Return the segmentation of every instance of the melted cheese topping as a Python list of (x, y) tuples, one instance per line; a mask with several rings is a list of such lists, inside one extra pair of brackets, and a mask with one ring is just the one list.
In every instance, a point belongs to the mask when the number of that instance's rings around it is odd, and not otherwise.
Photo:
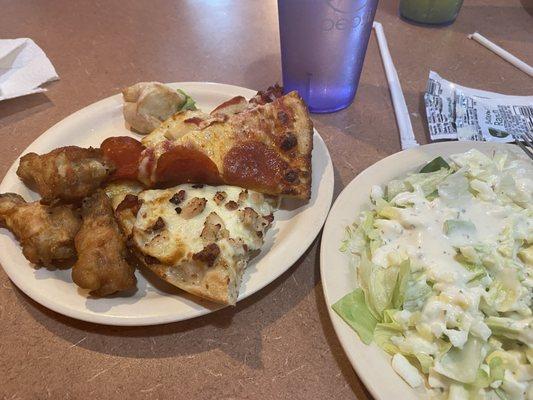
[[(207, 216), (213, 211), (220, 217), (229, 233), (229, 238), (239, 242), (242, 248), (252, 251), (260, 249), (266, 227), (262, 228), (260, 234), (243, 223), (241, 219), (242, 211), (247, 207), (251, 208), (261, 216), (267, 216), (273, 212), (273, 207), (261, 194), (248, 190), (246, 198), (239, 201), (239, 195), (246, 191), (241, 188), (229, 186), (209, 186), (197, 187), (187, 184), (164, 190), (149, 190), (142, 192), (139, 196), (142, 204), (137, 216), (134, 229), (134, 239), (139, 247), (145, 253), (168, 265), (176, 265), (182, 260), (205, 249), (206, 242), (201, 236)], [(188, 219), (184, 217), (187, 205), (192, 198), (206, 199), (205, 208), (196, 215)], [(223, 257), (232, 257), (237, 249), (229, 243), (227, 239), (222, 239), (217, 242)], [(178, 204), (171, 202), (172, 197), (182, 190), (186, 193), (184, 200)], [(219, 205), (215, 202), (214, 198), (217, 192), (225, 192), (227, 196)], [(227, 208), (226, 204), (231, 201), (238, 203), (238, 208), (234, 210)], [(164, 223), (164, 227), (160, 229), (153, 229), (160, 217)]]

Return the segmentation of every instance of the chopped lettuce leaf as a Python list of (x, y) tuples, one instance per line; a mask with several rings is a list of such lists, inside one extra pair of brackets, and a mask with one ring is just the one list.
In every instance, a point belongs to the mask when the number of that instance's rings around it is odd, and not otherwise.
[(475, 178), (482, 178), (483, 180), (487, 177), (494, 174), (496, 169), (491, 159), (487, 156), (476, 149), (473, 149), (467, 152), (450, 156), (451, 159), (460, 167), (465, 169), (470, 177)]
[(179, 111), (192, 110), (197, 110), (195, 102), (187, 93), (180, 89), (175, 89), (184, 96), (185, 96), (186, 101), (185, 102), (182, 106)]
[(374, 331), (374, 340), (378, 346), (388, 353), (392, 355), (400, 351), (398, 347), (392, 343), (391, 338), (395, 336), (401, 335), (403, 328), (394, 317), (395, 313), (399, 311), (396, 310), (384, 310), (382, 322), (378, 323)]
[(392, 301), (392, 307), (395, 309), (400, 309), (404, 304), (408, 281), (410, 276), (410, 260), (406, 258), (399, 266), (397, 281), (393, 292)]
[(448, 176), (438, 185), (438, 194), (443, 203), (455, 207), (460, 207), (469, 202), (472, 197), (472, 195), (469, 190), (469, 181), (462, 173), (462, 171), (458, 171)]
[(346, 295), (334, 304), (332, 307), (341, 318), (351, 327), (356, 331), (361, 339), (365, 344), (369, 344), (372, 342), (374, 334), (374, 330), (378, 321), (374, 318), (366, 304), (364, 294), (361, 289), (357, 289)]
[(522, 293), (522, 290), (520, 281), (515, 270), (511, 268), (505, 268), (497, 274), (493, 281), (488, 288), (488, 292), (483, 297), (484, 300), (490, 308), (498, 312), (506, 312), (515, 310)]
[(397, 194), (408, 191), (409, 189), (408, 187), (403, 180), (392, 180), (387, 184), (386, 189), (386, 199), (387, 201), (391, 201)]
[(415, 355), (420, 365), (420, 367), (423, 373), (427, 374), (434, 363), (434, 358), (429, 355), (425, 353), (421, 352), (416, 352)]
[(412, 311), (421, 310), (426, 301), (432, 293), (432, 289), (427, 283), (425, 274), (418, 272), (412, 272), (409, 276), (406, 286), (404, 295), (404, 299), (403, 308), (407, 310)]
[(529, 317), (519, 320), (509, 318), (490, 316), (485, 321), (488, 326), (492, 331), (492, 334), (499, 337), (504, 337), (510, 339), (517, 340), (533, 348), (533, 317)]
[(435, 364), (434, 369), (440, 374), (462, 383), (473, 383), (476, 379), (481, 363), (485, 357), (484, 345), (482, 341), (474, 337), (470, 337), (462, 349), (453, 347), (439, 360)]
[(475, 241), (477, 231), (475, 226), (472, 222), (465, 220), (453, 219), (444, 221), (444, 231), (453, 246), (465, 246), (471, 244)]
[(367, 254), (362, 254), (359, 267), (360, 273), (360, 279), (361, 287), (364, 291), (366, 303), (371, 312), (377, 320), (381, 320), (384, 311), (390, 308), (399, 272), (397, 268), (382, 268), (375, 265), (370, 261)]
[(407, 177), (405, 181), (411, 188), (413, 191), (416, 187), (420, 187), (423, 192), (425, 196), (429, 195), (437, 190), (438, 186), (451, 172), (447, 169), (440, 169), (440, 170), (433, 172), (413, 174)]
[(437, 171), (441, 169), (450, 169), (450, 165), (441, 157), (439, 156), (434, 159), (425, 165), (419, 172), (422, 173), (426, 173), (433, 172)]
[(398, 326), (397, 328), (395, 323), (378, 323), (375, 328), (374, 333), (374, 340), (379, 347), (389, 354), (393, 355), (400, 352), (399, 348), (391, 342), (391, 337), (401, 335), (402, 329)]
[(490, 378), (494, 381), (500, 381), (504, 379), (504, 375), (505, 369), (502, 358), (497, 356), (494, 357), (489, 360), (490, 374)]

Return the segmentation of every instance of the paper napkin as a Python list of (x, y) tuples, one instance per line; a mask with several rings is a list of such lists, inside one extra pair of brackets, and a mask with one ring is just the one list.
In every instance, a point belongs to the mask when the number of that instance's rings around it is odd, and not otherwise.
[(59, 78), (52, 64), (46, 55), (40, 47), (36, 45), (34, 41), (28, 38), (19, 38), (17, 39), (0, 39), (0, 100), (3, 100), (35, 93), (46, 91), (46, 89), (38, 87), (44, 83), (59, 79)]

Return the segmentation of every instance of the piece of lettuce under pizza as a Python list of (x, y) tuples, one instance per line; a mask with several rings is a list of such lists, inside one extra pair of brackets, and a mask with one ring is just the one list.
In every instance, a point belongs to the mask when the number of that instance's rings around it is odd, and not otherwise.
[(131, 193), (126, 195), (116, 209), (115, 213), (124, 231), (129, 237), (129, 242), (141, 263), (154, 272), (162, 279), (192, 294), (223, 304), (234, 305), (237, 300), (243, 272), (250, 258), (257, 254), (263, 245), (265, 233), (273, 221), (273, 212), (278, 200), (256, 192), (232, 186), (214, 186), (185, 184), (168, 189), (142, 191), (138, 195)]

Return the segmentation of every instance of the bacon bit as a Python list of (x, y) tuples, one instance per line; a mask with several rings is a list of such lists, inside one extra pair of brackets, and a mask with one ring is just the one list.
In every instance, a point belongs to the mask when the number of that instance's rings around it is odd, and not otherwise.
[(204, 198), (193, 197), (188, 203), (182, 210), (182, 214), (181, 214), (183, 218), (188, 219), (192, 218), (198, 215), (204, 211), (207, 200)]
[(297, 145), (297, 138), (294, 133), (290, 132), (288, 132), (282, 140), (280, 146), (282, 150), (287, 151), (293, 148)]
[(219, 205), (226, 199), (227, 195), (227, 193), (223, 191), (219, 191), (214, 195), (213, 199), (216, 204)]
[(237, 202), (233, 201), (229, 201), (229, 202), (225, 204), (225, 206), (228, 210), (233, 211), (233, 210), (237, 210), (238, 208), (239, 207)]
[(181, 214), (182, 210), (182, 208), (180, 207), (176, 207), (175, 210), (177, 214)]
[(272, 223), (274, 221), (274, 217), (272, 213), (270, 214), (262, 217), (267, 221), (269, 222), (267, 223)]
[(192, 258), (196, 261), (204, 262), (208, 267), (212, 267), (220, 253), (220, 247), (215, 243), (211, 243), (203, 248), (200, 252), (193, 254)]
[(180, 191), (174, 194), (169, 200), (172, 204), (177, 205), (184, 201), (186, 193), (184, 190), (180, 190)]
[(158, 231), (166, 227), (165, 221), (161, 218), (163, 217), (158, 217), (158, 218), (154, 224), (150, 229), (152, 231)]
[(117, 214), (118, 213), (128, 209), (131, 209), (133, 215), (137, 215), (138, 212), (141, 206), (141, 203), (137, 196), (132, 194), (127, 194), (122, 201), (118, 206), (116, 209)]
[(239, 203), (244, 203), (248, 198), (248, 190), (244, 190), (240, 192), (238, 198)]

